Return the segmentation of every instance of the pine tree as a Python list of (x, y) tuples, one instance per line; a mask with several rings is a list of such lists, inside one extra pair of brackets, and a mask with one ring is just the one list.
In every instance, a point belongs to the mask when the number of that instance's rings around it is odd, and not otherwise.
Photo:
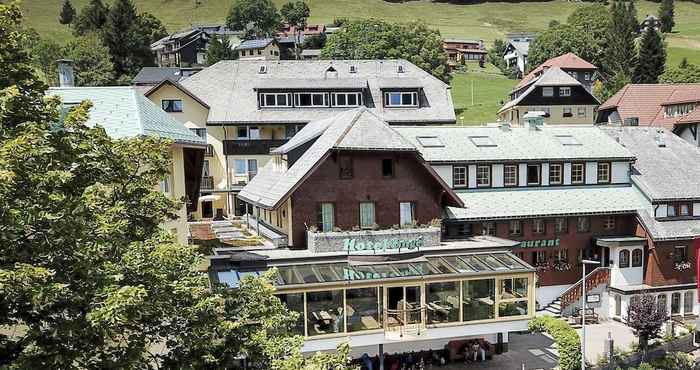
[(89, 4), (83, 8), (78, 16), (75, 20), (73, 27), (74, 27), (74, 35), (79, 36), (92, 32), (100, 32), (106, 22), (109, 8), (103, 4), (101, 0), (91, 0)]
[(635, 83), (653, 84), (658, 83), (658, 78), (664, 71), (666, 59), (666, 51), (662, 39), (657, 31), (650, 27), (645, 30), (642, 36), (639, 48), (639, 55), (633, 69), (632, 80)]
[(640, 26), (637, 15), (637, 12), (634, 0), (629, 0), (627, 8), (625, 15), (625, 24), (630, 32), (636, 36), (639, 32), (639, 28)]
[(675, 13), (674, 8), (674, 0), (662, 0), (661, 4), (659, 8), (659, 19), (661, 23), (661, 27), (660, 28), (662, 32), (667, 33), (671, 32), (675, 24), (674, 17)]
[(72, 23), (76, 14), (76, 10), (75, 9), (70, 1), (71, 0), (64, 0), (61, 12), (59, 18), (59, 23), (64, 25)]
[(637, 30), (636, 11), (632, 2), (627, 6), (623, 1), (614, 1), (610, 9), (611, 19), (607, 26), (606, 35), (607, 44), (603, 52), (603, 57), (602, 72), (609, 76), (621, 73), (626, 76), (631, 76), (631, 67), (634, 63), (635, 53), (635, 38)]
[(115, 70), (115, 75), (118, 79), (126, 76), (126, 77), (135, 75), (141, 67), (146, 66), (153, 65), (154, 59), (153, 55), (150, 49), (150, 35), (145, 32), (139, 20), (136, 9), (131, 0), (117, 0), (110, 10), (102, 33), (102, 37), (105, 45), (109, 48), (111, 57)]

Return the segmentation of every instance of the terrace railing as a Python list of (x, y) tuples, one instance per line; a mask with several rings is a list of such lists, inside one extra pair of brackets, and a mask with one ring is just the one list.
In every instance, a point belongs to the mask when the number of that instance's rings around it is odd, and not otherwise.
[[(610, 280), (610, 267), (598, 267), (585, 276), (586, 284), (586, 291), (587, 293), (602, 284), (609, 284)], [(563, 312), (567, 308), (579, 300), (582, 296), (582, 288), (583, 278), (562, 293), (560, 297), (561, 303), (561, 311)]]
[(383, 320), (386, 339), (400, 340), (410, 337), (420, 336), (426, 332), (426, 306), (419, 307), (401, 310), (384, 309), (383, 314)]

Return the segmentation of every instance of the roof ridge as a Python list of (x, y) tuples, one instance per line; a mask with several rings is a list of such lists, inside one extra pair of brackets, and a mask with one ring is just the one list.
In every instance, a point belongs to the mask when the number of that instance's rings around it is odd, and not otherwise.
[[(350, 123), (346, 127), (343, 131), (338, 137), (333, 144), (331, 148), (332, 148), (340, 144), (340, 143), (350, 130), (357, 122), (357, 121), (363, 112), (367, 111), (365, 107), (361, 107), (356, 110), (356, 111)], [(338, 119), (339, 116), (343, 115), (343, 113), (340, 114), (335, 116), (334, 121)]]
[(138, 99), (136, 95), (137, 94), (136, 90), (132, 88), (131, 91), (131, 96), (133, 100), (134, 106), (136, 107), (137, 113), (137, 117), (139, 129), (141, 132), (139, 133), (145, 137), (146, 133), (142, 117), (143, 111), (142, 112), (143, 108), (139, 103)]

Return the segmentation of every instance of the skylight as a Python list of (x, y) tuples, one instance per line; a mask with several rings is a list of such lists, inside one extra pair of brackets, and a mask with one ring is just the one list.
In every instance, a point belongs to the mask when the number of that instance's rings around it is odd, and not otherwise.
[(443, 142), (438, 137), (434, 136), (418, 136), (420, 137), (416, 137), (417, 141), (424, 147), (443, 147), (445, 146)]
[(495, 147), (498, 145), (488, 136), (470, 136), (469, 138), (472, 142), (472, 143), (478, 147)]
[(556, 135), (556, 137), (562, 145), (569, 146), (581, 145), (576, 139), (576, 138), (571, 135)]

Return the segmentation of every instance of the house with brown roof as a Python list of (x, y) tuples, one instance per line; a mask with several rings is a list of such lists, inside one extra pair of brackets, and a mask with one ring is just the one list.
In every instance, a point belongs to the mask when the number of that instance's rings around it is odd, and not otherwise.
[(524, 90), (549, 68), (555, 67), (559, 68), (581, 83), (584, 87), (590, 91), (595, 78), (595, 74), (597, 70), (596, 66), (570, 52), (559, 56), (549, 59), (538, 66), (531, 71), (519, 82), (514, 91)]
[(458, 65), (464, 62), (480, 62), (484, 61), (487, 53), (483, 40), (444, 39), (442, 41), (442, 46), (448, 56), (448, 65), (452, 70)]
[(596, 119), (596, 123), (605, 123), (614, 125), (663, 127), (675, 133), (696, 146), (700, 146), (700, 137), (697, 132), (700, 125), (700, 112), (696, 109), (700, 103), (700, 84), (628, 84), (600, 106)]

